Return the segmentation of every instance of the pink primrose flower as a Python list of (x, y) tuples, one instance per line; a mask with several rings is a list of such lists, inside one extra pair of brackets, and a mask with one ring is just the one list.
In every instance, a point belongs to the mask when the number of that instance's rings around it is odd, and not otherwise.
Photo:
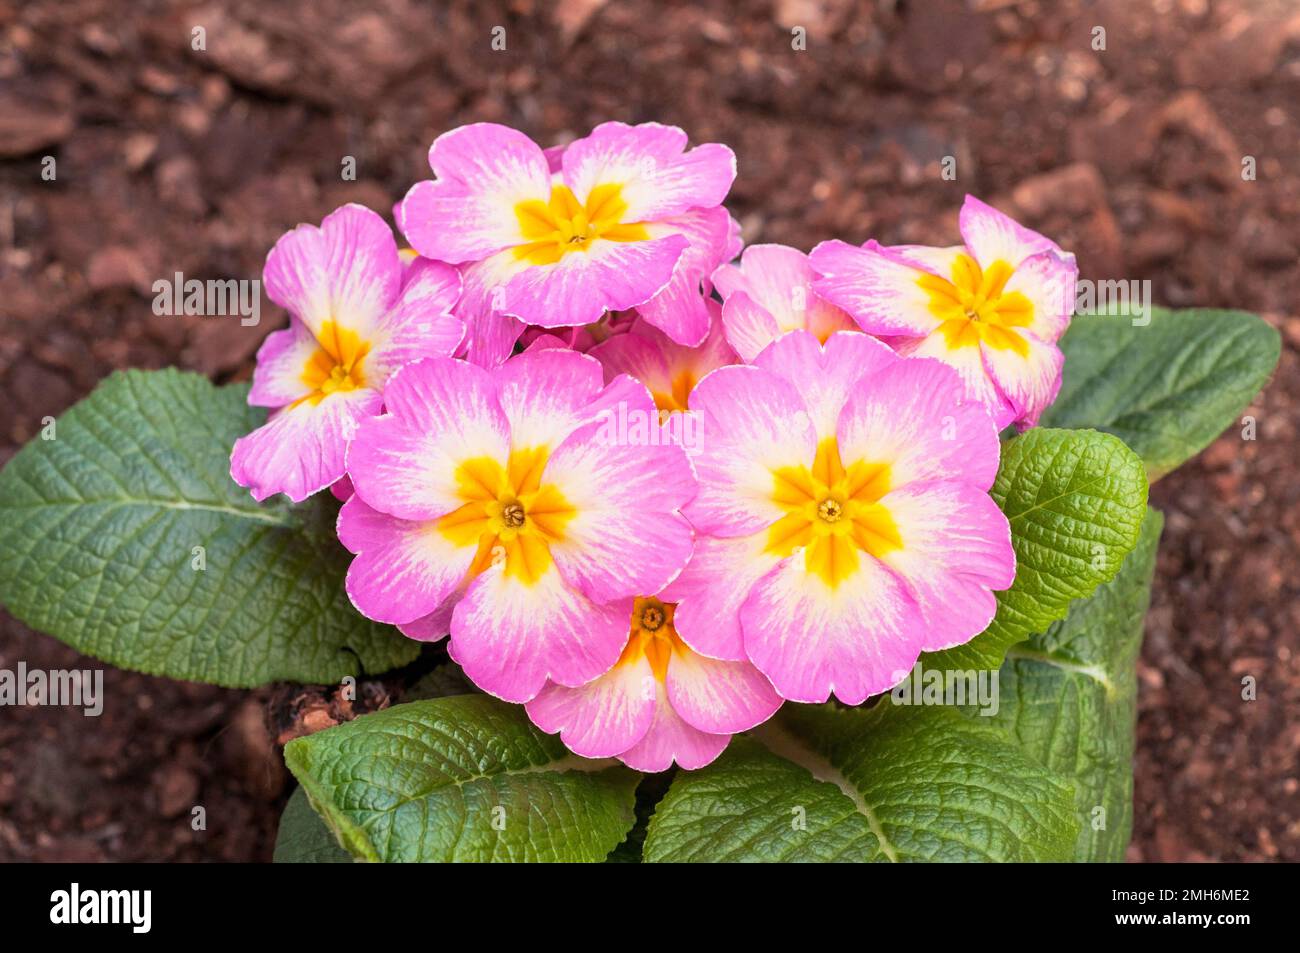
[(362, 421), (348, 455), (349, 471), (355, 492), (339, 513), (338, 536), (356, 557), (349, 570), (346, 588), (356, 608), (371, 618), (397, 625), (411, 637), (434, 640), (450, 630), (449, 652), (479, 687), (509, 701), (528, 702), (549, 681), (576, 688), (609, 671), (624, 649), (634, 597), (659, 591), (676, 576), (691, 555), (692, 531), (680, 511), (696, 491), (686, 454), (677, 446), (614, 440), (607, 422), (615, 412), (654, 418), (653, 400), (644, 386), (623, 375), (605, 385), (599, 361), (567, 349), (543, 348), (515, 356), (493, 371), (453, 358), (426, 359), (401, 369), (385, 390), (386, 414)]
[(270, 334), (259, 350), (248, 403), (273, 409), (266, 424), (235, 442), (231, 460), (231, 477), (260, 500), (281, 492), (298, 502), (344, 477), (346, 451), (358, 424), (381, 411), (385, 385), (399, 367), (422, 357), (453, 354), (462, 341), (465, 326), (450, 313), (462, 288), (459, 274), (447, 264), (423, 259), (404, 266), (391, 231), (378, 214), (351, 203), (326, 216), (320, 227), (301, 225), (283, 236), (268, 255), (263, 277), (269, 298), (290, 312), (290, 327)]
[(998, 432), (984, 406), (967, 398), (957, 372), (937, 360), (903, 358), (861, 332), (836, 332), (823, 345), (808, 331), (795, 330), (769, 345), (750, 365), (722, 367), (701, 380), (690, 396), (690, 409), (702, 415), (703, 442), (692, 459), (701, 488), (685, 511), (698, 534), (692, 561), (659, 598), (676, 603), (675, 630), (690, 648), (710, 658), (752, 662), (788, 701), (822, 702), (832, 694), (851, 705), (890, 688), (910, 670), (920, 653), (964, 643), (986, 627), (997, 609), (993, 591), (1010, 586), (1016, 569), (1008, 521), (988, 494), (999, 465)]
[(987, 406), (1000, 429), (1014, 423), (1022, 429), (1034, 426), (1060, 389), (1063, 356), (1056, 343), (1071, 321), (1078, 269), (1073, 255), (972, 196), (967, 196), (958, 220), (964, 245), (942, 248), (915, 246), (882, 246), (871, 240), (860, 248), (838, 241), (821, 242), (811, 253), (811, 265), (822, 276), (813, 285), (818, 294), (851, 314), (865, 331), (889, 340), (901, 354), (935, 358), (957, 369), (969, 395)]
[(722, 144), (705, 144), (686, 151), (687, 137), (681, 129), (650, 123), (633, 126), (609, 121), (561, 150), (544, 151), (521, 132), (493, 123), (470, 124), (443, 134), (432, 145), (428, 158), (436, 177), (413, 186), (401, 204), (398, 222), (413, 247), (423, 256), (459, 265), (466, 288), (458, 312), (468, 324), (468, 360), (489, 367), (505, 361), (525, 325), (562, 328), (593, 324), (606, 312), (644, 306), (643, 316), (681, 344), (696, 345), (708, 331), (699, 288), (708, 275), (736, 246), (733, 222), (720, 206), (735, 176), (735, 155)]

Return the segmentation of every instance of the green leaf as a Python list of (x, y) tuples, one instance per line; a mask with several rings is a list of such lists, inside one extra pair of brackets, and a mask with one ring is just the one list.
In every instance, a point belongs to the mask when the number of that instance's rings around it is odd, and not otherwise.
[(1001, 672), (999, 710), (991, 720), (1005, 727), (1036, 761), (1075, 782), (1075, 809), (1082, 826), (1075, 848), (1076, 861), (1123, 861), (1132, 826), (1133, 757), (1136, 710), (1136, 662), (1140, 649), (1163, 517), (1157, 510), (1149, 510), (1137, 548), (1128, 556), (1118, 576), (1088, 599), (1074, 603), (1066, 619), (1010, 651)]
[(612, 762), (586, 760), (568, 752), (557, 737), (540, 732), (530, 724), (522, 708), (481, 694), (409, 702), (288, 743), (285, 761), (350, 854), (370, 861), (602, 861), (623, 841), (634, 822), (634, 800), (639, 775)]
[(1151, 481), (1177, 467), (1211, 443), (1255, 397), (1277, 365), (1280, 353), (1280, 334), (1257, 316), (1240, 311), (1196, 310), (1173, 311), (1153, 308), (1146, 326), (1136, 326), (1128, 315), (1083, 315), (1075, 317), (1060, 345), (1066, 356), (1062, 388), (1057, 399), (1041, 420), (1046, 427), (1091, 428), (1116, 434), (1145, 461)]
[(351, 856), (340, 846), (337, 838), (324, 821), (312, 808), (305, 792), (300, 786), (294, 790), (282, 814), (273, 854), (273, 863), (347, 863), (352, 861)]
[(448, 659), (419, 678), (406, 692), (403, 700), (412, 701), (475, 693), (480, 691), (469, 679), (457, 663)]
[(1008, 648), (1065, 616), (1071, 601), (1090, 595), (1097, 586), (1114, 577), (1137, 541), (1145, 512), (1148, 486), (1141, 460), (1116, 437), (1092, 431), (1047, 430), (1038, 427), (1003, 444), (1001, 467), (991, 493), (1010, 522), (1017, 563), (1016, 577), (1011, 588), (998, 594), (997, 615), (984, 633), (965, 645), (921, 656), (925, 668), (998, 669)]
[(280, 680), (323, 683), (400, 666), (415, 658), (419, 646), (391, 628), (364, 620), (351, 606), (343, 589), (348, 555), (333, 535), (337, 503), (323, 494), (303, 505), (258, 504), (229, 478), (229, 453), (236, 438), (260, 425), (266, 412), (246, 406), (247, 386), (216, 388), (197, 374), (167, 371), (116, 373), (55, 422), (55, 440), (33, 439), (0, 473), (0, 603), (26, 624), (55, 636), (79, 651), (118, 666), (152, 674), (235, 687), (250, 687)]
[(944, 707), (898, 707), (887, 698), (870, 710), (791, 705), (751, 736), (738, 737), (712, 765), (698, 771), (680, 772), (652, 818), (644, 847), (644, 860), (659, 862), (772, 861), (1030, 861), (1068, 859), (1076, 836), (1072, 785), (1028, 757), (999, 728)]

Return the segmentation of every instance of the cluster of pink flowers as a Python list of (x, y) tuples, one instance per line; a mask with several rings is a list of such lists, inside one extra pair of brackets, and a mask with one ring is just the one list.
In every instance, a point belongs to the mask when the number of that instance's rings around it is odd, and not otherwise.
[(296, 501), (329, 487), (343, 500), (337, 534), (353, 555), (346, 590), (360, 612), (422, 641), (450, 637), (449, 652), (480, 689), (525, 707), (532, 720), (584, 757), (616, 757), (640, 771), (701, 767), (787, 701), (859, 703), (899, 682), (924, 652), (961, 644), (985, 629), (1016, 569), (1008, 522), (988, 494), (998, 468), (1000, 429), (1033, 426), (1060, 386), (1062, 356), (1055, 344), (1069, 322), (1076, 270), (1071, 254), (972, 197), (961, 209), (961, 247), (819, 244), (810, 255), (776, 244), (741, 248), (739, 228), (722, 205), (737, 171), (732, 151), (715, 143), (688, 149), (684, 132), (671, 126), (606, 123), (563, 149), (544, 150), (516, 130), (483, 123), (441, 135), (428, 154), (435, 178), (416, 184), (394, 211), (408, 250), (376, 213), (352, 204), (286, 234), (267, 257), (267, 293), (292, 316), (261, 348), (249, 402), (273, 409), (267, 424), (235, 443), (231, 476), (260, 500), (279, 492)]

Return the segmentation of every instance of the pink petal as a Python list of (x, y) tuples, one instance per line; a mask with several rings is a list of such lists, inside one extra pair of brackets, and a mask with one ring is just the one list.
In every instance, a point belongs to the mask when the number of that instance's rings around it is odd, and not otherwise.
[[(727, 244), (723, 260), (728, 262), (733, 260), (740, 254), (744, 244), (741, 223), (733, 217), (729, 216), (729, 224)], [(710, 290), (712, 290), (710, 281)]]
[(424, 357), (453, 355), (460, 345), (465, 333), (464, 323), (450, 312), (460, 295), (461, 277), (456, 269), (441, 262), (418, 258), (405, 270), (400, 296), (390, 311), (380, 319), (367, 369), (374, 369), (385, 380), (399, 367)]
[(643, 654), (634, 661), (620, 661), (609, 672), (576, 689), (550, 683), (525, 706), (530, 719), (546, 733), (559, 733), (565, 745), (576, 754), (590, 758), (605, 758), (620, 755), (639, 742), (651, 727), (656, 707), (657, 683), (649, 662)]
[(711, 322), (706, 299), (702, 290), (702, 283), (725, 258), (729, 236), (730, 217), (724, 208), (695, 209), (681, 216), (655, 223), (647, 228), (654, 238), (676, 233), (690, 242), (678, 261), (670, 283), (651, 299), (638, 306), (638, 313), (649, 324), (661, 330), (676, 343), (692, 347), (699, 345), (708, 334)]
[(745, 645), (750, 661), (767, 676), (780, 696), (798, 702), (824, 702), (832, 694), (845, 704), (855, 705), (893, 686), (913, 667), (924, 642), (924, 619), (918, 606), (899, 580), (873, 558), (862, 553), (857, 571), (832, 589), (819, 577), (807, 571), (803, 554), (788, 557), (756, 584), (742, 610)]
[(818, 295), (847, 312), (863, 330), (876, 335), (922, 336), (937, 328), (940, 322), (930, 311), (928, 294), (917, 281), (926, 273), (899, 255), (873, 241), (859, 248), (837, 241), (826, 241), (815, 247), (810, 256), (811, 266), (822, 276), (812, 285)]
[(593, 240), (586, 250), (568, 253), (555, 264), (534, 265), (516, 273), (506, 284), (504, 311), (527, 323), (549, 328), (583, 325), (597, 321), (605, 311), (617, 311), (636, 307), (654, 296), (668, 284), (688, 241), (683, 236), (674, 234), (659, 238), (628, 242)]
[(479, 366), (491, 368), (500, 365), (511, 356), (515, 344), (525, 327), (522, 322), (506, 313), (506, 290), (509, 279), (522, 271), (526, 264), (515, 258), (512, 251), (505, 251), (480, 262), (461, 266), (463, 293), (453, 312), (466, 324), (464, 350), (466, 359)]
[(715, 734), (730, 734), (750, 729), (770, 718), (783, 702), (765, 677), (752, 665), (744, 661), (722, 661), (709, 658), (688, 650), (674, 653), (669, 663), (666, 681), (667, 696), (678, 715), (692, 727)]
[(1017, 330), (1018, 334), (1027, 341), (1029, 354), (1024, 358), (1011, 349), (994, 349), (986, 343), (981, 345), (984, 366), (993, 382), (1015, 411), (1015, 421), (1022, 431), (1036, 425), (1042, 413), (1055, 399), (1061, 386), (1064, 355), (1056, 345), (1044, 342), (1029, 332)]
[(662, 683), (656, 683), (658, 690), (654, 721), (643, 739), (637, 744), (620, 755), (620, 760), (635, 770), (651, 773), (667, 770), (675, 761), (683, 770), (694, 770), (708, 765), (725, 749), (730, 740), (731, 735), (707, 733), (693, 727), (678, 715), (668, 699)]
[(431, 613), (411, 622), (399, 625), (398, 629), (407, 637), (417, 641), (428, 642), (437, 642), (449, 635), (453, 610), (462, 597), (463, 593), (452, 595)]
[(283, 493), (298, 503), (344, 476), (347, 448), (359, 426), (381, 410), (382, 399), (378, 392), (366, 388), (349, 392), (335, 392), (315, 404), (305, 402), (273, 413), (266, 424), (235, 442), (231, 458), (231, 477), (240, 485), (250, 489), (255, 499), (263, 500), (276, 493)]
[(705, 307), (713, 320), (708, 335), (698, 347), (685, 347), (674, 342), (656, 328), (639, 319), (633, 325), (629, 333), (615, 335), (594, 346), (588, 353), (602, 364), (607, 382), (620, 374), (628, 374), (647, 386), (660, 409), (677, 409), (674, 388), (681, 378), (694, 384), (716, 368), (737, 362), (736, 357), (723, 336), (716, 302), (707, 302)]
[[(563, 337), (555, 333), (538, 329), (527, 329), (519, 340), (524, 348), (523, 353), (542, 350), (574, 350), (572, 341), (567, 339), (570, 335)], [(570, 329), (575, 332), (581, 329)]]
[(621, 374), (629, 375), (647, 387), (652, 394), (671, 394), (673, 387), (672, 342), (657, 329), (649, 328), (652, 334), (636, 332), (614, 336), (594, 346), (588, 353), (601, 363), (607, 382)]
[(945, 279), (951, 279), (957, 258), (968, 253), (967, 248), (963, 245), (940, 247), (917, 245), (896, 245), (892, 246), (880, 246), (881, 252), (894, 259)]
[(805, 254), (787, 246), (767, 244), (746, 247), (740, 265), (723, 265), (714, 272), (714, 282), (724, 299), (723, 320), (727, 327), (728, 338), (747, 361), (751, 361), (772, 341), (786, 331), (801, 329), (809, 331), (821, 342), (838, 330), (857, 330), (857, 325), (848, 314), (821, 298), (812, 288), (816, 276)]
[(429, 161), (437, 179), (414, 184), (402, 202), (401, 223), (409, 243), (423, 256), (455, 264), (481, 260), (525, 241), (515, 209), (519, 202), (550, 199), (551, 179), (543, 151), (524, 134), (499, 124), (477, 123), (456, 128), (438, 137), (430, 148)]
[(562, 157), (568, 145), (558, 145), (545, 148), (543, 152), (547, 162), (549, 172), (553, 175), (562, 171)]
[[(679, 446), (634, 443), (617, 432), (608, 419), (585, 425), (567, 438), (550, 457), (543, 474), (544, 483), (553, 483), (577, 511), (573, 519), (565, 525), (563, 539), (551, 544), (551, 552), (565, 579), (598, 604), (660, 590), (679, 573), (691, 556), (692, 530), (679, 511), (695, 493), (696, 483), (685, 453)], [(657, 429), (659, 416), (643, 388), (638, 401), (626, 409)]]
[(950, 367), (957, 372), (962, 382), (966, 399), (984, 406), (993, 419), (999, 431), (1012, 423), (1016, 416), (1016, 409), (1003, 394), (989, 375), (980, 346), (950, 346), (943, 332), (936, 331), (924, 338), (896, 342), (894, 346), (899, 354), (909, 357), (933, 359)]
[(735, 290), (727, 298), (722, 309), (722, 321), (728, 343), (746, 363), (752, 363), (756, 356), (783, 332), (770, 312), (755, 301), (745, 291)]
[(252, 385), (248, 399), (250, 405), (276, 408), (286, 406), (312, 393), (314, 389), (303, 380), (304, 370), (319, 346), (313, 333), (298, 319), (291, 317), (289, 327), (270, 334), (258, 350)]
[(823, 347), (808, 331), (792, 331), (779, 338), (754, 359), (754, 364), (780, 376), (801, 392), (804, 402), (820, 441), (836, 435), (840, 413), (851, 394), (872, 387), (877, 376), (900, 361), (899, 357), (885, 345), (868, 335), (854, 331), (837, 332), (829, 337)]
[(839, 420), (838, 439), (841, 458), (846, 464), (859, 460), (890, 465), (890, 486), (895, 488), (919, 481), (958, 480), (987, 491), (997, 474), (1000, 451), (997, 430), (984, 407), (965, 398), (960, 378), (951, 368), (935, 360), (910, 359), (897, 362), (872, 378), (871, 384), (850, 395)]
[(749, 535), (768, 527), (785, 513), (773, 500), (774, 471), (783, 467), (809, 465), (815, 457), (816, 435), (807, 407), (798, 390), (785, 379), (765, 369), (749, 366), (728, 366), (712, 372), (696, 386), (690, 397), (690, 408), (700, 414), (700, 451), (692, 458), (700, 484), (699, 493), (685, 511), (692, 524), (703, 534), (723, 536)]
[(922, 648), (929, 651), (964, 643), (984, 630), (992, 620), (997, 604), (991, 590), (1007, 589), (1014, 580), (1016, 564), (1008, 520), (987, 493), (968, 484), (952, 482), (916, 482), (886, 494), (880, 502), (889, 512), (902, 540), (902, 548), (885, 553), (880, 559), (907, 585), (925, 619)]
[(533, 699), (549, 680), (572, 687), (582, 685), (608, 671), (618, 659), (627, 640), (632, 600), (597, 606), (565, 582), (553, 566), (534, 583), (526, 584), (504, 574), (502, 566), (492, 566), (476, 578), (453, 612), (450, 655), (478, 687), (505, 700), (520, 703)]
[(498, 403), (496, 385), (487, 372), (465, 362), (448, 358), (428, 358), (401, 368), (389, 383), (383, 396), (389, 413), (366, 421), (359, 428), (348, 458), (348, 469), (358, 495), (371, 506), (402, 519), (433, 520), (461, 506), (456, 470), (464, 461), (478, 456), (505, 462), (510, 446), (508, 422)]
[(512, 446), (517, 449), (540, 447), (556, 448), (579, 424), (591, 419), (588, 406), (603, 389), (602, 367), (595, 358), (569, 350), (545, 348), (513, 357), (495, 373), (499, 403), (510, 425)]
[(348, 570), (346, 588), (353, 605), (364, 615), (377, 621), (399, 624), (411, 623), (434, 612), (456, 589), (468, 570), (476, 550), (476, 546), (456, 546), (428, 523), (399, 520), (371, 508), (355, 495), (339, 510), (338, 535), (345, 547), (356, 556)]
[(662, 600), (676, 603), (674, 625), (680, 637), (695, 651), (717, 659), (742, 660), (746, 658), (740, 611), (754, 584), (775, 567), (781, 558), (767, 551), (768, 533), (766, 529), (751, 536), (735, 538), (700, 537), (696, 539), (692, 558), (680, 575), (661, 594)]
[(685, 213), (693, 208), (720, 206), (737, 174), (733, 151), (721, 144), (705, 144), (683, 153), (688, 138), (680, 128), (651, 123), (632, 126), (619, 122), (607, 122), (596, 127), (588, 136), (569, 145), (562, 156), (563, 178), (582, 203), (597, 185), (621, 184), (623, 198), (629, 206), (623, 218), (626, 223), (658, 221)]
[(264, 281), (268, 297), (295, 315), (319, 338), (323, 322), (330, 321), (355, 332), (364, 340), (370, 339), (377, 324), (396, 298), (401, 284), (401, 269), (392, 232), (381, 217), (363, 206), (348, 203), (326, 217), (319, 228), (303, 224), (282, 236), (268, 255), (264, 271)]
[(354, 489), (350, 478), (346, 474), (329, 486), (331, 493), (337, 499), (345, 503), (354, 493)]
[(1028, 257), (1046, 251), (1060, 252), (1059, 246), (1046, 237), (1019, 224), (1009, 217), (971, 195), (967, 195), (959, 215), (959, 227), (963, 240), (980, 266), (986, 269), (1000, 259), (1015, 268)]
[(1033, 319), (1026, 330), (1047, 343), (1056, 343), (1068, 326), (1075, 305), (1078, 270), (1074, 255), (1047, 251), (1031, 256), (1018, 265), (1005, 287), (1005, 293), (1021, 292), (1031, 301), (1034, 310)]

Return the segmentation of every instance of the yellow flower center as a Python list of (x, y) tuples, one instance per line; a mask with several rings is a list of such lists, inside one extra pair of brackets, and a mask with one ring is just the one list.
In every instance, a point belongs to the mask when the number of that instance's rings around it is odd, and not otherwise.
[(577, 513), (554, 485), (543, 485), (541, 481), (548, 454), (547, 448), (512, 451), (505, 468), (487, 456), (466, 461), (457, 468), (458, 495), (466, 502), (434, 523), (436, 531), (458, 546), (477, 545), (477, 551), (467, 576), (471, 579), (498, 561), (504, 561), (504, 574), (530, 585), (536, 583), (551, 566), (550, 544), (562, 540), (564, 527)]
[(332, 393), (355, 390), (366, 386), (364, 363), (371, 346), (370, 342), (362, 340), (354, 330), (341, 327), (334, 321), (325, 321), (317, 338), (317, 348), (305, 364), (299, 379), (312, 390), (293, 404), (305, 402), (316, 404)]
[(1029, 326), (1033, 319), (1033, 304), (1025, 295), (1018, 291), (1006, 292), (1005, 287), (1015, 269), (1004, 260), (994, 261), (986, 271), (970, 256), (962, 253), (954, 261), (951, 280), (927, 273), (916, 281), (929, 296), (928, 306), (931, 313), (942, 322), (938, 329), (952, 349), (985, 343), (996, 349), (1013, 351), (1022, 357), (1028, 357), (1028, 343), (1020, 334), (1008, 329)]
[(890, 490), (891, 470), (889, 464), (858, 461), (847, 467), (842, 463), (836, 438), (832, 437), (820, 442), (811, 470), (806, 466), (786, 467), (774, 471), (773, 500), (787, 513), (769, 527), (766, 551), (784, 557), (803, 549), (806, 568), (833, 588), (857, 571), (860, 551), (878, 558), (902, 546), (902, 539), (888, 510), (877, 501)]
[(818, 505), (817, 516), (822, 520), (826, 522), (831, 523), (838, 521), (843, 514), (843, 507), (840, 502), (832, 498), (827, 498)]
[(676, 632), (673, 620), (676, 604), (665, 604), (654, 598), (636, 598), (632, 613), (629, 641), (620, 659), (620, 664), (635, 663), (643, 656), (648, 660), (656, 678), (661, 682), (665, 679), (669, 662), (674, 652), (683, 653), (690, 651)]
[(517, 203), (514, 209), (522, 234), (527, 241), (514, 249), (515, 257), (535, 265), (554, 264), (571, 252), (588, 250), (592, 242), (598, 239), (622, 242), (646, 240), (650, 235), (644, 224), (621, 222), (629, 204), (622, 198), (622, 185), (606, 184), (593, 188), (584, 206), (566, 185), (558, 184), (553, 186), (549, 202), (533, 199)]

